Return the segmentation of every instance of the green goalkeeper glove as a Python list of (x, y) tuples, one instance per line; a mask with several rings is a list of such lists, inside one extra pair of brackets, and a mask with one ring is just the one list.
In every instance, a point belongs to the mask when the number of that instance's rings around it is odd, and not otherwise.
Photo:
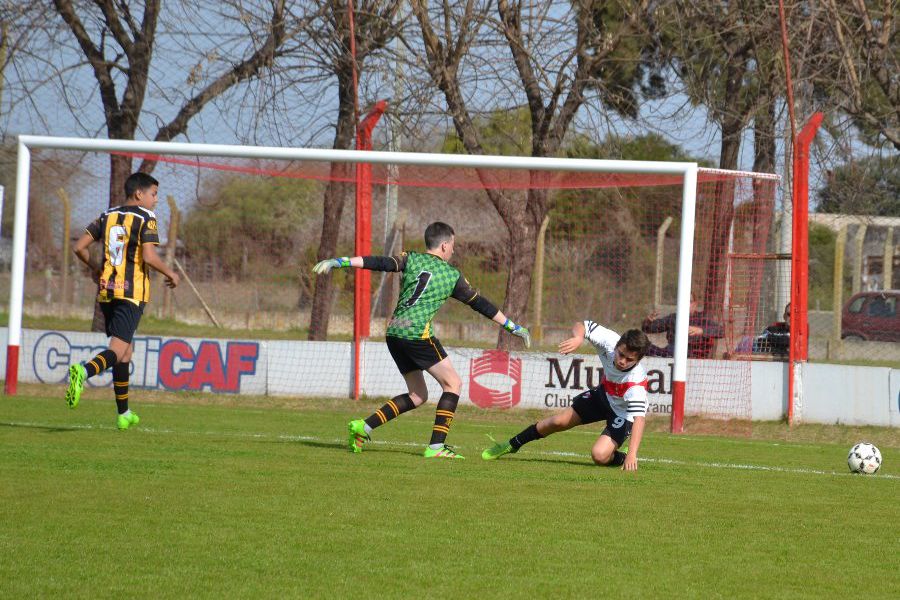
[(337, 258), (333, 258), (320, 261), (313, 267), (313, 271), (317, 274), (327, 274), (334, 268), (344, 268), (350, 266), (350, 258), (346, 257), (341, 257)]
[(505, 323), (503, 324), (503, 328), (513, 335), (522, 338), (526, 348), (530, 348), (531, 344), (531, 338), (529, 330), (522, 326), (516, 324), (507, 318)]

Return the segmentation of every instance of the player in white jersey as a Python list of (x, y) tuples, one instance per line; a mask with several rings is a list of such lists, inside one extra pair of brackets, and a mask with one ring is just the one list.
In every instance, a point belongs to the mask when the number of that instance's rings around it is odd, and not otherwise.
[[(572, 337), (559, 344), (559, 351), (564, 354), (574, 353), (586, 338), (595, 347), (603, 367), (603, 374), (599, 387), (592, 388), (576, 397), (568, 409), (533, 424), (506, 442), (496, 443), (481, 454), (483, 459), (492, 460), (509, 453), (517, 452), (524, 444), (579, 425), (602, 421), (606, 421), (606, 427), (591, 449), (591, 457), (597, 465), (621, 466), (625, 470), (637, 470), (637, 455), (645, 424), (645, 417), (648, 406), (646, 371), (640, 361), (645, 355), (650, 345), (647, 336), (638, 329), (627, 330), (622, 336), (592, 321), (588, 320), (574, 324)], [(631, 439), (627, 455), (618, 450), (630, 435)]]

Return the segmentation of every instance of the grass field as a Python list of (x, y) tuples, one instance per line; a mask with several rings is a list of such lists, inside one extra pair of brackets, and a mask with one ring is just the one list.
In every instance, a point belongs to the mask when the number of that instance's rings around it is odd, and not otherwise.
[[(517, 454), (491, 463), (478, 458), (489, 433), (501, 438), (515, 433), (543, 413), (516, 411), (498, 413), (462, 408), (449, 439), (468, 459), (464, 461), (427, 461), (419, 456), (430, 430), (434, 404), (386, 425), (361, 456), (344, 450), (345, 425), (349, 418), (366, 414), (380, 402), (320, 401), (133, 392), (133, 406), (143, 420), (136, 430), (116, 431), (110, 390), (90, 390), (74, 412), (65, 408), (61, 389), (22, 385), (19, 396), (0, 399), (0, 597), (290, 597), (499, 598), (504, 597), (893, 598), (900, 587), (900, 433), (896, 429), (755, 425), (751, 437), (670, 436), (663, 421), (651, 422), (638, 473), (592, 466), (587, 452), (599, 428), (579, 428), (530, 445)], [(880, 446), (885, 462), (879, 475), (868, 477), (847, 474), (845, 458), (851, 443), (866, 438)]]

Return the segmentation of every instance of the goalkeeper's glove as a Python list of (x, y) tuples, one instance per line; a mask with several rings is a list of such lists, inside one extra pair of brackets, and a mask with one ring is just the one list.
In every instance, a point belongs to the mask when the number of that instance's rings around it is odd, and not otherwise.
[(526, 348), (530, 348), (531, 344), (531, 336), (529, 330), (522, 326), (516, 324), (507, 318), (505, 323), (503, 324), (503, 328), (513, 335), (522, 338)]
[(350, 259), (347, 257), (341, 257), (337, 258), (333, 258), (320, 261), (313, 267), (313, 271), (317, 274), (327, 274), (334, 268), (342, 268), (350, 266)]

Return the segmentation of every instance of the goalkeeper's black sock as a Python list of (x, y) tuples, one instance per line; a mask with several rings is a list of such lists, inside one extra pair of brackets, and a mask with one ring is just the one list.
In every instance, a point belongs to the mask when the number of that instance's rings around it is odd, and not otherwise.
[(383, 406), (365, 419), (365, 423), (372, 429), (376, 428), (403, 413), (416, 408), (416, 407), (408, 394), (402, 394), (391, 399)]
[(444, 444), (458, 404), (459, 399), (459, 395), (451, 392), (444, 392), (438, 402), (435, 417), (430, 444), (432, 447)]
[(623, 465), (626, 457), (626, 453), (616, 450), (613, 455), (612, 460), (608, 463), (608, 466), (619, 466)]
[(543, 437), (538, 431), (536, 424), (533, 424), (509, 440), (510, 445), (513, 447), (514, 451), (518, 451), (520, 447), (529, 442), (534, 441)]
[(101, 352), (84, 364), (87, 374), (87, 378), (92, 377), (112, 366), (116, 363), (117, 357), (115, 352), (110, 349), (108, 349)]
[(121, 362), (113, 365), (113, 379), (115, 398), (117, 409), (117, 413), (121, 415), (129, 411), (128, 404), (130, 362)]

